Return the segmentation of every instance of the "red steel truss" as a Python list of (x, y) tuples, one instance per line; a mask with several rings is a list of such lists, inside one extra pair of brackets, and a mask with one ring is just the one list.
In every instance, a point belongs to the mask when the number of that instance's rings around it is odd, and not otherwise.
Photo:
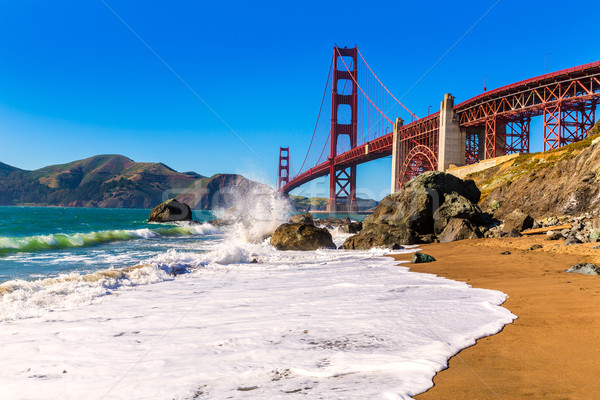
[(289, 183), (290, 176), (289, 173), (289, 168), (290, 164), (289, 159), (289, 147), (287, 148), (280, 147), (280, 150), (278, 166), (278, 180), (277, 184), (278, 190), (280, 190)]
[(439, 112), (402, 127), (398, 130), (400, 151), (400, 159), (403, 160), (399, 176), (400, 183), (401, 185), (407, 182), (411, 179), (426, 171), (436, 170), (438, 165), (439, 121)]
[[(543, 116), (544, 126), (544, 151), (583, 139), (594, 124), (596, 107), (600, 98), (600, 61), (580, 66), (544, 75), (483, 93), (454, 107), (459, 119), (460, 128), (467, 131), (466, 150), (466, 164), (478, 162), (481, 157), (488, 158), (511, 153), (529, 151), (530, 122), (532, 117)], [(354, 168), (359, 164), (392, 155), (393, 133), (389, 133), (357, 147), (356, 141), (352, 142), (350, 150), (338, 155), (333, 148), (329, 160), (318, 165), (293, 178), (279, 190), (286, 193), (307, 182), (328, 174), (335, 177), (332, 181), (337, 187), (336, 198), (352, 195), (355, 182), (355, 169), (343, 174), (335, 174), (343, 169)], [(404, 182), (424, 171), (437, 169), (439, 114), (434, 114), (402, 127), (399, 132), (400, 137), (402, 164), (400, 179)], [(332, 138), (343, 134), (356, 135), (354, 107), (351, 127), (336, 126), (340, 133), (334, 133), (334, 118), (332, 118)], [(341, 55), (351, 57), (355, 49), (339, 49)], [(337, 98), (338, 104), (344, 101), (350, 102), (349, 95), (345, 99)], [(485, 147), (479, 151), (481, 144)]]
[(465, 164), (468, 165), (477, 163), (480, 161), (478, 152), (479, 148), (479, 137), (476, 132), (467, 132), (466, 137), (466, 149)]
[(584, 138), (595, 122), (595, 110), (600, 94), (600, 62), (595, 62), (530, 79), (487, 92), (457, 105), (454, 110), (459, 114), (460, 127), (485, 126), (485, 159), (518, 151), (524, 152), (529, 150), (529, 122), (531, 117), (543, 115), (544, 125), (544, 150), (550, 150)]
[[(351, 165), (345, 168), (334, 162), (337, 155), (337, 146), (339, 137), (343, 135), (349, 136), (350, 148), (355, 148), (357, 144), (357, 121), (358, 89), (356, 84), (357, 70), (357, 47), (340, 49), (335, 45), (334, 50), (333, 71), (331, 113), (331, 134), (329, 163), (330, 187), (330, 195), (327, 208), (327, 212), (333, 212), (342, 207), (346, 207), (348, 211), (357, 211), (356, 194), (356, 165)], [(343, 124), (339, 122), (338, 115), (341, 105), (348, 105), (351, 110), (351, 119), (349, 124)], [(342, 80), (352, 81), (352, 93), (348, 95), (338, 92), (338, 82)], [(349, 66), (343, 61), (341, 57), (352, 57), (352, 70), (348, 70)], [(345, 202), (345, 206), (340, 205)]]

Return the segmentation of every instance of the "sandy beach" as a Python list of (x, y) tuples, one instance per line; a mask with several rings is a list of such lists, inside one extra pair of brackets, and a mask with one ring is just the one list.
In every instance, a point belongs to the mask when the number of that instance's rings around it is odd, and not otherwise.
[[(444, 244), (422, 245), (422, 251), (435, 257), (435, 263), (410, 265), (412, 271), (434, 274), (468, 283), (474, 287), (498, 290), (510, 295), (504, 306), (519, 317), (499, 334), (479, 340), (476, 345), (463, 350), (449, 361), (449, 368), (436, 375), (433, 388), (415, 398), (420, 400), (441, 399), (600, 399), (600, 386), (597, 379), (600, 374), (600, 348), (597, 343), (600, 332), (600, 276), (588, 276), (563, 272), (569, 267), (580, 262), (600, 262), (600, 250), (593, 250), (594, 243), (564, 246), (564, 241), (545, 241), (546, 235), (537, 235), (532, 237), (468, 240)], [(528, 250), (534, 244), (543, 245), (542, 249)], [(408, 260), (408, 255), (398, 255), (397, 260)], [(508, 255), (500, 254), (510, 250)]]

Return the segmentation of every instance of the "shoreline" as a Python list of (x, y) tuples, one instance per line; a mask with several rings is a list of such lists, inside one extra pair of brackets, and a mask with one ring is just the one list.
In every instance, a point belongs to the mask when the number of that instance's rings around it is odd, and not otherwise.
[[(600, 326), (600, 311), (596, 305), (600, 300), (600, 276), (589, 276), (564, 272), (568, 267), (581, 262), (600, 263), (600, 250), (591, 249), (596, 243), (564, 246), (564, 241), (546, 241), (546, 234), (531, 237), (464, 240), (450, 243), (421, 245), (422, 251), (435, 257), (437, 262), (425, 264), (401, 264), (416, 272), (429, 273), (466, 283), (474, 287), (501, 291), (509, 296), (503, 306), (519, 317), (512, 323), (507, 325), (497, 334), (479, 339), (475, 345), (463, 350), (449, 360), (448, 368), (437, 373), (433, 380), (434, 386), (426, 392), (415, 396), (415, 400), (444, 399), (567, 399), (600, 398), (600, 386), (596, 383), (600, 368), (600, 349), (596, 344)], [(401, 254), (393, 257), (400, 261), (411, 260), (409, 255)], [(534, 244), (542, 245), (542, 249), (528, 250)], [(510, 255), (501, 255), (505, 251), (511, 251)]]

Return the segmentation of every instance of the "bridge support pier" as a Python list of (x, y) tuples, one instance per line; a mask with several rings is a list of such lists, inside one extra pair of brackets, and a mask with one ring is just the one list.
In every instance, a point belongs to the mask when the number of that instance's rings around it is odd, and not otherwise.
[(466, 131), (460, 129), (458, 117), (454, 109), (454, 98), (450, 93), (446, 93), (440, 107), (439, 141), (438, 154), (438, 171), (445, 171), (449, 168), (450, 164), (461, 166), (465, 165)]
[(398, 134), (398, 130), (403, 126), (403, 121), (401, 118), (397, 118), (394, 124), (393, 136), (392, 149), (392, 163), (391, 186), (391, 193), (394, 193), (400, 190), (401, 184), (400, 173), (401, 175), (402, 162), (400, 152), (401, 147), (400, 144), (400, 139)]

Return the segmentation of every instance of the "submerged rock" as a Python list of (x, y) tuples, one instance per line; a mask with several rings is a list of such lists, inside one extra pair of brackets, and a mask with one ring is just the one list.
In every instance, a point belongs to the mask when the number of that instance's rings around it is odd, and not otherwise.
[(590, 263), (579, 263), (565, 270), (565, 272), (574, 273), (576, 273), (588, 275), (600, 275), (600, 267), (594, 264)]
[(420, 263), (427, 263), (436, 261), (436, 260), (433, 256), (423, 253), (419, 252), (417, 252), (413, 255), (412, 262), (413, 264)]
[(170, 199), (153, 208), (148, 219), (149, 222), (161, 222), (184, 221), (192, 221), (192, 213), (189, 206), (174, 199)]
[(299, 223), (295, 224), (286, 223), (281, 225), (276, 229), (271, 238), (271, 244), (279, 250), (314, 250), (322, 248), (336, 248), (331, 235), (327, 229), (316, 227), (312, 225), (302, 224)]

